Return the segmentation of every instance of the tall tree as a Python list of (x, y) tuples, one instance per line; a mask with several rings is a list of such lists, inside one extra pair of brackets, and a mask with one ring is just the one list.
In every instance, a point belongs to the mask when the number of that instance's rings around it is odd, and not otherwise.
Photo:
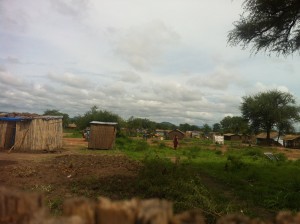
[(212, 131), (212, 129), (208, 124), (204, 124), (202, 128), (201, 129), (205, 135), (210, 134), (208, 133)]
[(231, 117), (232, 116), (225, 116), (220, 122), (222, 129), (224, 133), (233, 133), (238, 134), (247, 133), (248, 131), (248, 122), (243, 118), (239, 116), (235, 116)]
[(213, 132), (221, 132), (221, 124), (220, 123), (217, 123), (213, 124)]
[(244, 11), (239, 20), (234, 23), (234, 29), (229, 32), (228, 39), (229, 43), (235, 46), (241, 44), (243, 47), (247, 47), (251, 42), (253, 45), (253, 50), (257, 52), (258, 51), (263, 50), (280, 54), (287, 55), (300, 50), (300, 0), (244, 0), (243, 7)]
[(300, 121), (300, 107), (296, 106), (296, 102), (293, 96), (289, 93), (283, 92), (276, 90), (271, 90), (266, 92), (262, 92), (252, 96), (247, 96), (243, 97), (243, 101), (240, 108), (243, 116), (246, 119), (250, 122), (252, 128), (255, 130), (263, 129), (267, 134), (267, 139), (270, 139), (270, 133), (273, 128), (277, 128), (279, 131), (281, 127), (288, 126), (293, 122)]

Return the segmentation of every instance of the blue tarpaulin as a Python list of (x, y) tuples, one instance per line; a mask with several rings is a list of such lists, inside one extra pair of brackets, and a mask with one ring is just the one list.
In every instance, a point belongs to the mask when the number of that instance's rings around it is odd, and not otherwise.
[(18, 121), (31, 120), (30, 118), (15, 117), (0, 117), (0, 121)]

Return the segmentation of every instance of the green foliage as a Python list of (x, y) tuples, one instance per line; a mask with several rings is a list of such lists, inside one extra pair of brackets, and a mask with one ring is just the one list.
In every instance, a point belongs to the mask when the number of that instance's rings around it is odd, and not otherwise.
[(63, 199), (61, 198), (53, 198), (55, 199), (50, 199), (47, 201), (47, 205), (50, 210), (51, 213), (55, 215), (61, 215), (62, 213)]
[(208, 133), (212, 131), (212, 129), (208, 124), (204, 124), (202, 128), (201, 129), (205, 135), (210, 134)]
[(144, 151), (148, 149), (149, 149), (149, 145), (146, 141), (142, 140), (138, 140), (140, 141), (136, 141), (133, 148), (132, 149), (132, 150), (137, 151)]
[(221, 125), (220, 123), (216, 123), (214, 124), (213, 125), (213, 132), (219, 132), (220, 134), (221, 130), (222, 132)]
[(68, 114), (59, 112), (59, 110), (51, 110), (49, 109), (43, 112), (45, 113), (43, 115), (57, 116), (61, 116), (63, 117), (62, 122), (63, 120), (63, 126), (64, 128), (67, 127), (70, 122), (70, 119)]
[(242, 117), (236, 116), (230, 117), (232, 116), (228, 116), (224, 118), (220, 121), (220, 122), (222, 129), (223, 133), (232, 133), (237, 134), (248, 133), (248, 122), (244, 119)]
[(267, 134), (268, 139), (269, 135), (273, 127), (277, 127), (281, 132), (280, 127), (284, 124), (291, 124), (292, 121), (300, 121), (300, 107), (294, 105), (296, 102), (294, 98), (290, 93), (282, 92), (275, 90), (270, 90), (272, 91), (262, 92), (252, 96), (247, 96), (243, 97), (243, 101), (241, 105), (241, 111), (244, 119), (248, 120), (251, 124), (252, 129), (256, 132), (260, 129), (264, 129)]
[(104, 110), (97, 110), (99, 109), (95, 106), (93, 106), (90, 110), (83, 115), (78, 116), (74, 118), (75, 122), (80, 130), (82, 130), (89, 126), (90, 122), (93, 121), (110, 122), (114, 122), (118, 123), (117, 127), (118, 131), (117, 133), (121, 132), (120, 131), (120, 126), (122, 126), (124, 122), (122, 118), (118, 115), (108, 111)]
[(300, 9), (300, 5), (298, 0), (281, 1), (259, 0), (244, 0), (244, 12), (240, 17), (239, 21), (234, 22), (235, 28), (231, 30), (228, 36), (229, 43), (233, 45), (241, 44), (245, 47), (252, 43), (254, 52), (262, 50), (273, 52), (280, 54), (287, 55), (299, 50), (300, 46), (300, 36), (299, 27), (300, 21), (299, 17)]
[[(221, 208), (220, 204), (216, 203), (216, 199), (203, 184), (203, 182), (193, 167), (185, 163), (179, 164), (173, 163), (168, 159), (157, 157), (152, 157), (144, 159), (143, 163), (144, 165), (138, 176), (136, 184), (137, 184), (138, 194), (145, 198), (151, 198), (156, 197), (171, 200), (174, 202), (174, 206), (175, 212), (184, 211), (193, 208), (200, 208), (209, 214), (216, 214), (220, 212)], [(217, 218), (210, 215), (210, 219)]]
[(227, 159), (228, 161), (229, 162), (225, 164), (226, 169), (233, 170), (235, 170), (243, 168), (245, 165), (245, 164), (242, 160), (240, 156), (232, 155), (228, 155)]

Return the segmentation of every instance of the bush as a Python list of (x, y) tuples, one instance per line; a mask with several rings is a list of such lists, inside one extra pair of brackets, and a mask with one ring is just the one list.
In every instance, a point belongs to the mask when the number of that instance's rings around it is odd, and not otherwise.
[(227, 160), (230, 163), (226, 163), (227, 167), (232, 170), (235, 170), (243, 168), (245, 165), (245, 164), (242, 160), (240, 156), (232, 155), (228, 155)]
[(142, 140), (138, 140), (137, 142), (136, 140), (134, 147), (133, 145), (133, 150), (136, 151), (143, 151), (149, 149), (149, 145), (146, 141)]

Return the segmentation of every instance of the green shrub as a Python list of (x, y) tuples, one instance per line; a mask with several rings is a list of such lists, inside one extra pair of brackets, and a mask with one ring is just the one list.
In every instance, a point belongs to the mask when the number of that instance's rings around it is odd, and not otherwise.
[(139, 141), (136, 141), (132, 149), (135, 151), (144, 151), (148, 149), (149, 149), (149, 145), (146, 141), (142, 140), (137, 140)]
[(228, 163), (226, 163), (227, 165), (230, 170), (237, 170), (242, 168), (246, 165), (245, 164), (242, 160), (240, 156), (234, 155), (228, 155), (227, 159)]

